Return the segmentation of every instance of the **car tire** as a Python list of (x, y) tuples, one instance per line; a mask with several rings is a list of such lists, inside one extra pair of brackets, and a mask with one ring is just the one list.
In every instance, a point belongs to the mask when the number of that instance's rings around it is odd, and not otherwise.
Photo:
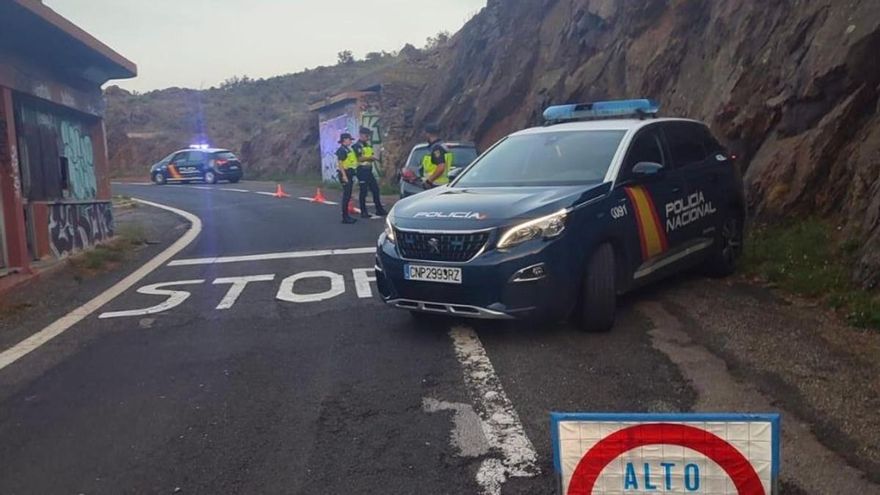
[(165, 185), (167, 182), (165, 175), (161, 172), (155, 172), (152, 177), (154, 184), (159, 185)]
[(229, 178), (229, 183), (235, 184), (239, 182), (240, 180), (240, 178), (231, 178), (230, 180)]
[(586, 267), (578, 315), (581, 329), (593, 333), (609, 331), (612, 327), (615, 319), (616, 305), (616, 278), (615, 257), (612, 246), (608, 243), (600, 245), (591, 256)]
[(704, 263), (703, 268), (704, 273), (711, 277), (722, 278), (731, 275), (735, 272), (738, 259), (742, 251), (743, 241), (743, 225), (742, 216), (735, 214), (731, 214), (724, 222), (721, 228), (720, 234), (716, 239), (716, 243), (711, 249), (711, 253)]
[(203, 179), (205, 183), (210, 184), (215, 184), (217, 183), (217, 179), (216, 174), (212, 171), (209, 170), (204, 173)]

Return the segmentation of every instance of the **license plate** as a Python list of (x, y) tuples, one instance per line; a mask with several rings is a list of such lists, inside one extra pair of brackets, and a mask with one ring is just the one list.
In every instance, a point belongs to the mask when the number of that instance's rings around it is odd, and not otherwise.
[(238, 170), (239, 168), (238, 166), (233, 165), (229, 167), (231, 170)]
[(462, 274), (460, 268), (444, 267), (416, 265), (405, 264), (404, 267), (404, 275), (407, 280), (434, 282), (454, 284), (462, 284)]

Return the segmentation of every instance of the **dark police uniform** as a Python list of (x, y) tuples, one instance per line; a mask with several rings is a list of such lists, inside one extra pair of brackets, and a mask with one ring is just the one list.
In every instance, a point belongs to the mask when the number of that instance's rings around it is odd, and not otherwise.
[(351, 147), (358, 160), (357, 172), (356, 172), (359, 183), (359, 201), (361, 212), (361, 216), (366, 218), (370, 216), (366, 205), (366, 201), (368, 190), (372, 195), (376, 214), (382, 216), (386, 214), (385, 210), (381, 203), (379, 186), (373, 173), (372, 159), (376, 156), (371, 142), (359, 140)]
[(351, 148), (341, 145), (336, 152), (337, 159), (344, 170), (345, 175), (348, 180), (343, 183), (343, 198), (341, 204), (343, 220), (350, 218), (348, 211), (348, 206), (351, 199), (354, 179), (355, 178), (358, 161), (356, 154)]

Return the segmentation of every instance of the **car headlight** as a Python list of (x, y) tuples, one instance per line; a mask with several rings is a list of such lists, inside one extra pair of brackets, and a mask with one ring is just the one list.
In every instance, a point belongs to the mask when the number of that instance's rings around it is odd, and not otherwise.
[(498, 249), (503, 249), (512, 247), (533, 239), (540, 238), (547, 239), (559, 236), (565, 230), (565, 221), (568, 214), (568, 210), (562, 210), (553, 214), (542, 217), (519, 224), (507, 230), (501, 237), (497, 245)]
[(396, 242), (394, 229), (392, 223), (392, 216), (389, 212), (385, 219), (385, 229), (386, 239), (393, 244)]

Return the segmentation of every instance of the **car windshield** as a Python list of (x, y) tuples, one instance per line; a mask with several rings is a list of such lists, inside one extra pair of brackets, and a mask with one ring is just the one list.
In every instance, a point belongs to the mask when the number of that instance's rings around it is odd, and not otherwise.
[(547, 132), (514, 136), (507, 138), (485, 154), (454, 183), (456, 187), (491, 186), (538, 186), (575, 185), (602, 182), (625, 132), (621, 130), (602, 131), (569, 131)]
[[(476, 148), (471, 147), (450, 147), (449, 150), (453, 155), (453, 167), (465, 167), (475, 160), (477, 156)], [(406, 167), (417, 171), (421, 166), (424, 157), (428, 151), (428, 147), (423, 147), (415, 150), (411, 153), (410, 160)]]

